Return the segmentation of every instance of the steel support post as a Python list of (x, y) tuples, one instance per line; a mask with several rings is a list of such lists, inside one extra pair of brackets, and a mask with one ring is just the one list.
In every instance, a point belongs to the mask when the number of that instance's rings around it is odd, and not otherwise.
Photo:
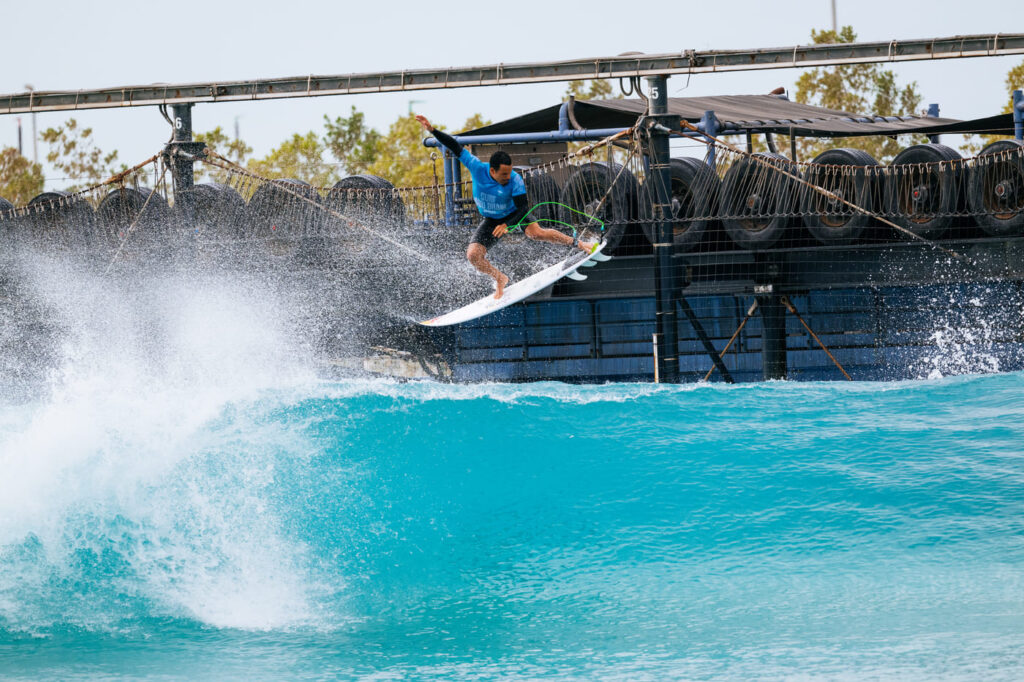
[(463, 178), (462, 173), (463, 167), (461, 161), (453, 156), (452, 165), (453, 197), (453, 201), (454, 223), (458, 225), (466, 222), (465, 217), (465, 212), (460, 204), (462, 199), (462, 184)]
[(171, 105), (171, 119), (173, 130), (171, 142), (166, 145), (164, 155), (172, 174), (174, 185), (174, 198), (178, 218), (187, 229), (191, 230), (194, 224), (194, 161), (202, 156), (206, 145), (193, 141), (192, 117), (192, 103), (180, 103)]
[(764, 380), (783, 379), (787, 378), (786, 309), (777, 293), (758, 297), (759, 310), (762, 318), (762, 368)]
[[(192, 143), (192, 104), (173, 104), (171, 108), (172, 113), (173, 131), (172, 142), (177, 149), (181, 147), (180, 143)], [(172, 158), (173, 162), (173, 172), (176, 195), (180, 195), (192, 189), (194, 184), (193, 173), (193, 166), (194, 162), (190, 154), (174, 154)]]
[[(657, 238), (653, 246), (656, 306), (656, 372), (661, 381), (668, 383), (677, 383), (679, 379), (678, 352), (678, 327), (675, 300), (677, 294), (676, 285), (671, 203), (670, 142), (668, 132), (654, 125), (649, 128), (649, 150), (651, 177), (654, 186), (653, 207)], [(649, 77), (649, 116), (652, 122), (670, 129), (679, 129), (678, 116), (669, 116), (668, 110), (667, 78), (663, 76)]]
[[(707, 110), (704, 113), (700, 122), (699, 128), (703, 130), (708, 137), (717, 137), (720, 128), (719, 122), (713, 110)], [(716, 151), (713, 144), (709, 144), (706, 157), (707, 164), (714, 169), (716, 161)]]
[(454, 181), (454, 166), (459, 163), (447, 148), (443, 148), (443, 161), (445, 192), (445, 225), (449, 227), (453, 226), (455, 222), (454, 191), (453, 185)]
[[(927, 110), (927, 117), (937, 118), (940, 114), (939, 105), (938, 103), (929, 103)], [(940, 135), (928, 135), (929, 142), (936, 144), (940, 142)]]
[(1016, 89), (1013, 93), (1012, 104), (1014, 127), (1014, 135), (1017, 140), (1024, 140), (1024, 91)]

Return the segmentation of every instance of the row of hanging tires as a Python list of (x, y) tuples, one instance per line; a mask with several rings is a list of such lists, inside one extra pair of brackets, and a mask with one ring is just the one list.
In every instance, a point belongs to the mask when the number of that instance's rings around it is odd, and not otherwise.
[[(336, 235), (354, 251), (366, 240), (367, 229), (380, 230), (405, 221), (404, 207), (390, 182), (376, 176), (350, 176), (338, 182), (322, 197), (316, 189), (302, 180), (284, 179), (259, 184), (247, 202), (233, 187), (219, 183), (199, 183), (172, 208), (161, 193), (145, 187), (116, 187), (101, 197), (95, 209), (83, 196), (57, 191), (45, 192), (33, 198), (24, 209), (12, 212), (12, 204), (0, 197), (0, 231), (7, 241), (29, 242), (41, 246), (69, 249), (114, 248), (132, 250), (161, 249), (189, 243), (189, 236), (212, 242), (269, 244), (272, 250), (316, 249), (329, 236)], [(357, 218), (342, 225), (331, 215), (336, 214)]]
[[(1024, 142), (1002, 139), (986, 147), (969, 166), (955, 150), (940, 144), (920, 144), (905, 149), (884, 167), (867, 153), (856, 149), (833, 149), (820, 154), (808, 165), (800, 166), (777, 154), (764, 153), (741, 158), (732, 164), (720, 179), (710, 166), (696, 159), (673, 159), (671, 163), (675, 247), (685, 251), (695, 249), (718, 224), (734, 245), (746, 249), (764, 249), (784, 244), (803, 229), (819, 243), (834, 246), (849, 245), (867, 237), (940, 239), (949, 236), (953, 227), (975, 225), (988, 235), (1002, 237), (1024, 234)], [(647, 238), (653, 241), (654, 223), (645, 223)], [(813, 189), (811, 185), (827, 189), (827, 194)]]
[[(821, 153), (809, 164), (799, 165), (773, 152), (737, 158), (720, 177), (712, 166), (696, 158), (675, 158), (670, 161), (673, 240), (676, 250), (738, 248), (754, 250), (811, 242), (834, 246), (848, 245), (866, 239), (939, 239), (950, 236), (951, 228), (974, 224), (990, 236), (1004, 237), (1024, 234), (1024, 142), (1003, 139), (987, 146), (969, 166), (954, 149), (940, 144), (920, 144), (905, 149), (886, 167), (860, 149), (834, 149)], [(560, 190), (549, 176), (524, 170), (531, 205), (554, 201), (560, 204), (540, 216), (576, 225), (603, 223), (612, 249), (640, 252), (656, 241), (656, 225), (652, 217), (652, 190), (621, 165), (596, 162), (577, 167)], [(595, 220), (583, 219), (577, 211), (592, 215)], [(811, 188), (811, 184), (828, 190), (824, 193)]]
[[(775, 153), (737, 158), (720, 177), (713, 167), (693, 157), (670, 160), (673, 242), (679, 251), (691, 251), (720, 238), (713, 248), (765, 249), (787, 244), (787, 238), (801, 232), (826, 245), (847, 245), (882, 231), (890, 238), (944, 238), (953, 225), (971, 221), (991, 236), (1024, 235), (1024, 143), (1005, 139), (987, 146), (969, 167), (953, 149), (939, 144), (916, 145), (904, 150), (886, 167), (865, 152), (853, 149), (832, 149), (802, 167)], [(94, 211), (89, 201), (61, 192), (46, 192), (32, 199), (27, 209), (1, 227), (14, 234), (69, 247), (164, 247), (169, 243), (184, 243), (183, 226), (206, 239), (267, 244), (282, 253), (300, 252), (313, 259), (319, 250), (361, 252), (376, 236), (405, 230), (408, 221), (401, 193), (382, 177), (360, 175), (344, 178), (322, 195), (307, 183), (289, 178), (259, 184), (247, 202), (230, 186), (215, 183), (197, 184), (189, 198), (172, 209), (162, 195), (149, 189), (115, 188), (104, 196)], [(523, 169), (534, 218), (604, 231), (612, 249), (643, 251), (656, 237), (650, 188), (619, 164), (595, 162), (576, 167), (561, 187), (547, 174)], [(826, 194), (809, 189), (809, 183), (829, 190)], [(187, 205), (192, 219), (177, 215)], [(0, 215), (11, 205), (0, 198)], [(877, 216), (898, 225), (896, 231)]]

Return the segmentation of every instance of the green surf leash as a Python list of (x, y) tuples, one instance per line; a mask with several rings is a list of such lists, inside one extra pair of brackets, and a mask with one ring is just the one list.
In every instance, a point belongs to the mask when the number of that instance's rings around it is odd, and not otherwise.
[(539, 203), (533, 206), (515, 225), (508, 228), (508, 233), (518, 230), (524, 223), (529, 224), (535, 222), (549, 222), (569, 227), (572, 231), (574, 239), (577, 237), (577, 233), (576, 228), (573, 224), (552, 218), (543, 218), (527, 221), (528, 216), (534, 211), (544, 205), (551, 205), (560, 206), (571, 212), (587, 218), (592, 221), (598, 223), (601, 232), (604, 232), (605, 224), (599, 218), (578, 210), (559, 202), (549, 201)]

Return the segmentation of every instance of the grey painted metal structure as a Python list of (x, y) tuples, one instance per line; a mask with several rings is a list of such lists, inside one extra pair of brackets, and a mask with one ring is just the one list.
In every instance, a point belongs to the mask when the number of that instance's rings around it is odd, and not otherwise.
[(40, 91), (0, 95), (0, 114), (213, 102), (247, 101), (272, 99), (566, 81), (580, 79), (642, 77), (867, 63), (875, 63), (1024, 54), (1024, 33), (998, 34), (824, 45), (814, 45), (745, 50), (696, 51), (686, 50), (677, 53), (635, 54), (556, 61), (334, 75), (313, 75), (277, 78), (183, 84), (156, 84), (69, 91)]

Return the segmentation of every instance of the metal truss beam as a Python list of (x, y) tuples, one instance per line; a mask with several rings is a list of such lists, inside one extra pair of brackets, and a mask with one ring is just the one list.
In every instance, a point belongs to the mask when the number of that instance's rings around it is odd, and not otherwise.
[(316, 75), (236, 81), (183, 84), (158, 84), (69, 91), (40, 91), (0, 95), (0, 114), (8, 114), (210, 102), (231, 102), (306, 97), (553, 82), (573, 80), (695, 74), (772, 69), (1011, 55), (1024, 53), (1024, 34), (1017, 33), (826, 45), (812, 45), (750, 50), (695, 51), (661, 54), (632, 54), (560, 61), (336, 75)]

